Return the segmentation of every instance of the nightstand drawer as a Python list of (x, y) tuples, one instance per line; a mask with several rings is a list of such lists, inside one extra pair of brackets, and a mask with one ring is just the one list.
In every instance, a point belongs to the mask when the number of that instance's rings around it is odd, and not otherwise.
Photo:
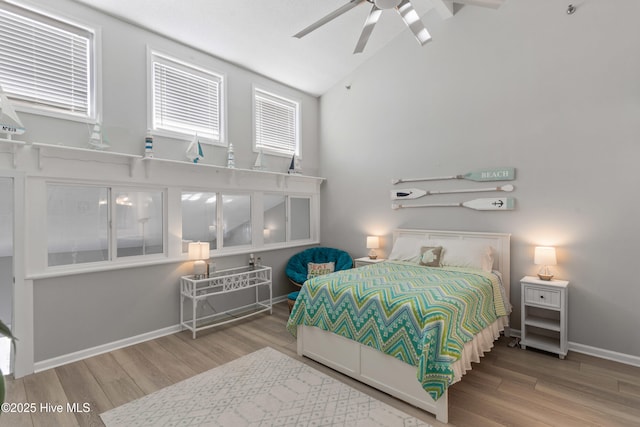
[(529, 304), (533, 304), (541, 306), (550, 307), (560, 309), (561, 307), (561, 292), (556, 290), (543, 289), (534, 287), (525, 286), (524, 290), (525, 294), (525, 303)]

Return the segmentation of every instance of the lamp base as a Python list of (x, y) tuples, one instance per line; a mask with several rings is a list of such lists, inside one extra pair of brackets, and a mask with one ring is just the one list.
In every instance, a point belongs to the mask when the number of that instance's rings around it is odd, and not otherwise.
[(207, 266), (204, 260), (198, 260), (194, 262), (194, 267), (193, 271), (194, 279), (199, 280), (206, 278)]
[(549, 281), (554, 277), (552, 274), (546, 274), (538, 273), (538, 278), (539, 276), (540, 280)]

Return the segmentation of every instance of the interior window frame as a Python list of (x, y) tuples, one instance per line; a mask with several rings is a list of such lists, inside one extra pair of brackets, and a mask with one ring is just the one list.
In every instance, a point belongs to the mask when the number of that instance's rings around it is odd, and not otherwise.
[[(81, 270), (110, 265), (141, 263), (167, 258), (168, 254), (168, 193), (167, 188), (140, 186), (105, 185), (78, 181), (69, 181), (47, 180), (44, 186), (46, 195), (50, 186), (77, 187), (84, 187), (106, 189), (107, 193), (107, 230), (108, 254), (105, 260), (77, 263), (72, 263), (49, 265), (49, 254), (48, 241), (51, 230), (48, 219), (45, 228), (47, 239), (43, 239), (46, 256), (44, 267), (46, 271), (73, 270)], [(163, 251), (159, 253), (127, 256), (117, 256), (117, 226), (113, 225), (116, 220), (116, 194), (120, 191), (160, 192), (162, 199), (162, 241)], [(45, 216), (48, 216), (49, 199), (45, 204)]]

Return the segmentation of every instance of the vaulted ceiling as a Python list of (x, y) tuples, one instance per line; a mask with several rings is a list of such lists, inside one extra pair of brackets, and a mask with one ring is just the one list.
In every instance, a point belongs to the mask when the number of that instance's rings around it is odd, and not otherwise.
[[(353, 55), (353, 51), (371, 7), (369, 1), (363, 1), (351, 10), (300, 39), (294, 38), (294, 34), (350, 1), (346, 0), (172, 0), (75, 0), (112, 15), (162, 34), (225, 60), (314, 95), (321, 95), (350, 73), (403, 31), (410, 31), (394, 10), (384, 10), (363, 53)], [(411, 0), (420, 17), (434, 9), (444, 19), (452, 15), (452, 2), (448, 0)], [(478, 4), (483, 6), (496, 7), (505, 0), (456, 0), (456, 3)]]

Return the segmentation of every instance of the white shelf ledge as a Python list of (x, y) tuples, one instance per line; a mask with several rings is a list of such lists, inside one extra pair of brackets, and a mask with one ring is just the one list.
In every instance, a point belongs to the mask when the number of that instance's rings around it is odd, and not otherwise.
[[(100, 159), (126, 159), (129, 164), (129, 175), (133, 177), (133, 172), (137, 164), (144, 163), (145, 175), (149, 178), (151, 165), (155, 163), (172, 165), (203, 170), (210, 170), (223, 173), (232, 182), (246, 176), (251, 176), (258, 181), (267, 176), (275, 178), (278, 187), (287, 187), (287, 183), (302, 182), (316, 182), (319, 186), (326, 178), (297, 174), (291, 174), (273, 171), (235, 168), (229, 168), (222, 166), (203, 163), (195, 163), (187, 161), (154, 157), (145, 157), (141, 155), (73, 146), (39, 142), (32, 142), (7, 139), (0, 138), (0, 143), (4, 143), (12, 146), (11, 152), (13, 159), (14, 168), (16, 167), (17, 153), (17, 147), (22, 146), (34, 147), (37, 158), (37, 166), (40, 171), (44, 168), (44, 157), (54, 157), (71, 160), (76, 159), (80, 156), (80, 160), (87, 160), (100, 161)], [(75, 153), (71, 157), (70, 153)]]
[[(326, 178), (296, 174), (292, 174), (262, 170), (235, 168), (230, 168), (222, 166), (202, 163), (195, 163), (187, 161), (152, 157), (142, 157), (142, 161), (146, 164), (150, 164), (155, 162), (179, 165), (183, 165), (187, 167), (198, 168), (208, 168), (212, 170), (221, 171), (228, 173), (232, 176), (235, 174), (262, 174), (277, 177), (282, 180), (289, 179), (293, 180), (297, 179), (306, 180), (314, 180), (320, 182), (324, 181)], [(147, 178), (149, 173), (147, 168)]]
[(16, 140), (4, 138), (0, 138), (0, 142), (10, 144), (19, 145), (23, 145), (28, 144), (24, 141)]
[(90, 156), (105, 157), (129, 159), (129, 175), (132, 176), (135, 162), (143, 157), (141, 156), (132, 154), (87, 148), (78, 147), (72, 146), (58, 145), (45, 143), (33, 142), (32, 146), (36, 148), (38, 153), (38, 169), (43, 169), (42, 155), (41, 151), (44, 150), (63, 152), (72, 152), (90, 155)]
[(71, 151), (109, 156), (120, 157), (134, 159), (140, 159), (143, 157), (139, 155), (103, 150), (98, 150), (94, 149), (71, 146), (58, 145), (45, 143), (34, 142), (32, 145), (35, 147), (55, 150), (66, 151)]

